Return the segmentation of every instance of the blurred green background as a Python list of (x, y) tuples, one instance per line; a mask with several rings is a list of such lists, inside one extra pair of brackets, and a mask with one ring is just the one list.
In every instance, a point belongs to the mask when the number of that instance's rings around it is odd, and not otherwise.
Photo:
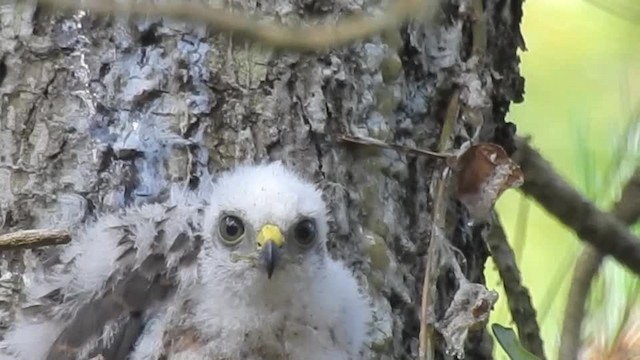
[[(519, 135), (531, 135), (533, 144), (554, 166), (556, 170), (602, 208), (607, 209), (618, 197), (621, 186), (638, 162), (640, 132), (628, 124), (639, 121), (636, 107), (640, 104), (640, 21), (634, 21), (606, 11), (584, 0), (526, 0), (522, 28), (528, 51), (521, 53), (521, 72), (526, 80), (524, 103), (512, 106), (507, 119), (517, 124)], [(556, 359), (564, 307), (575, 260), (583, 245), (573, 234), (535, 204), (522, 197), (518, 191), (510, 190), (498, 201), (497, 208), (521, 269), (524, 283), (530, 291), (542, 330), (546, 353), (549, 359)], [(597, 304), (584, 325), (593, 331), (613, 332), (625, 319), (620, 319), (621, 307), (628, 303), (638, 287), (631, 276), (614, 263), (607, 262), (599, 286), (595, 286)], [(490, 321), (513, 327), (502, 287), (493, 262), (489, 260), (486, 267), (487, 285), (501, 293)], [(640, 6), (632, 4), (632, 9), (622, 11), (640, 17)], [(627, 149), (624, 159), (613, 150), (625, 145)], [(496, 343), (496, 359), (507, 359)]]

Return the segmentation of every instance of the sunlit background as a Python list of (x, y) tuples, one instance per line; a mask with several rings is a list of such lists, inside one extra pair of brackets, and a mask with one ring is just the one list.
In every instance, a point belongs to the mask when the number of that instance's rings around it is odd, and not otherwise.
[[(624, 160), (614, 155), (613, 149), (626, 141), (632, 149), (639, 149), (640, 131), (627, 129), (630, 121), (639, 122), (640, 90), (640, 5), (621, 11), (630, 15), (627, 19), (597, 7), (585, 0), (527, 0), (524, 5), (523, 34), (529, 51), (521, 53), (521, 72), (526, 80), (524, 103), (512, 106), (508, 119), (517, 124), (519, 135), (531, 135), (533, 145), (553, 164), (557, 171), (602, 208), (607, 210), (618, 197), (621, 186), (636, 165), (639, 154), (633, 151)], [(526, 200), (516, 191), (510, 190), (499, 200), (497, 208), (521, 269), (524, 283), (530, 290), (541, 328), (547, 357), (556, 360), (563, 314), (574, 262), (583, 245), (573, 234), (535, 204)], [(639, 285), (620, 267), (607, 261), (599, 285), (595, 287), (599, 300), (584, 323), (589, 333), (613, 334), (624, 321), (620, 315), (625, 305), (637, 297), (632, 295)], [(486, 267), (488, 285), (501, 293), (491, 321), (513, 328), (506, 300), (493, 262), (489, 260)], [(496, 343), (496, 359), (508, 359)]]

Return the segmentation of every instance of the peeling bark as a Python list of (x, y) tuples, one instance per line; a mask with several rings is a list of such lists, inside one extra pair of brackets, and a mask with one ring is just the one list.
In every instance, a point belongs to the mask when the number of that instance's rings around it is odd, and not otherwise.
[[(354, 45), (315, 55), (277, 52), (208, 30), (205, 25), (190, 25), (168, 19), (118, 16), (103, 17), (79, 12), (57, 12), (23, 1), (0, 5), (0, 223), (2, 233), (20, 229), (73, 228), (99, 213), (159, 199), (170, 182), (187, 182), (193, 187), (239, 162), (281, 159), (320, 183), (332, 210), (331, 253), (346, 260), (376, 299), (376, 328), (372, 359), (415, 359), (418, 345), (420, 292), (430, 230), (431, 198), (429, 192), (435, 162), (387, 150), (355, 148), (336, 141), (340, 133), (362, 135), (432, 150), (440, 135), (443, 114), (452, 90), (460, 90), (461, 111), (455, 131), (457, 146), (466, 135), (479, 131), (480, 139), (489, 140), (502, 125), (511, 101), (522, 101), (523, 81), (518, 72), (517, 46), (524, 47), (520, 33), (521, 0), (444, 0), (437, 23), (408, 22), (400, 29)], [(256, 6), (255, 1), (236, 1), (237, 8), (289, 23), (321, 15), (329, 19), (354, 11), (374, 12), (378, 4), (352, 0), (276, 0)], [(7, 328), (23, 282), (55, 248), (4, 252), (0, 268), (0, 326)], [(483, 270), (487, 254), (481, 229), (469, 229), (461, 206), (450, 200), (446, 235), (466, 258), (463, 269), (470, 281), (484, 283)], [(466, 359), (490, 359), (492, 346), (487, 331), (478, 328), (468, 339)], [(438, 285), (439, 305), (435, 316), (443, 316), (456, 288), (451, 276), (443, 273)], [(443, 344), (436, 352), (438, 358), (445, 358)]]

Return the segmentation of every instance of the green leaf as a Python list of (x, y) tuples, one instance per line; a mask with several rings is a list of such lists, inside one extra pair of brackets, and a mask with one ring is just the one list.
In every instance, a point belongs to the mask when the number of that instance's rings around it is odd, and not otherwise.
[(511, 360), (540, 360), (539, 358), (532, 354), (528, 351), (521, 345), (514, 332), (511, 328), (506, 328), (499, 324), (495, 323), (492, 326), (492, 330), (496, 338), (501, 346), (507, 354)]

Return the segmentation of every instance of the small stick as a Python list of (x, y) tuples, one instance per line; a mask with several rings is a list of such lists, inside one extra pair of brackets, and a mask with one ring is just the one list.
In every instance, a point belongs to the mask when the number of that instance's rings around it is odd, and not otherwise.
[[(446, 208), (445, 191), (451, 174), (449, 164), (442, 169), (442, 175), (432, 180), (431, 188), (435, 191), (434, 198), (434, 205), (432, 211), (432, 227), (428, 253), (426, 257), (426, 263), (421, 295), (421, 309), (418, 358), (422, 360), (432, 360), (434, 356), (434, 328), (428, 321), (427, 317), (429, 310), (434, 308), (436, 283), (440, 271), (439, 266), (442, 260), (441, 250), (445, 247), (437, 233), (446, 226)], [(451, 136), (455, 131), (455, 124), (459, 114), (459, 91), (455, 90), (450, 98), (440, 136), (438, 148), (441, 151), (451, 147)], [(448, 160), (458, 158), (454, 155), (445, 155), (444, 158)]]
[(435, 298), (432, 289), (435, 289), (437, 279), (440, 273), (440, 266), (443, 254), (443, 250), (447, 248), (442, 242), (439, 232), (445, 225), (445, 217), (446, 207), (445, 191), (450, 175), (449, 167), (445, 167), (442, 171), (442, 175), (435, 180), (434, 185), (435, 190), (432, 220), (433, 225), (429, 245), (429, 251), (426, 257), (426, 263), (421, 295), (421, 310), (419, 340), (419, 360), (432, 360), (434, 357), (434, 341), (433, 337), (434, 331), (433, 326), (429, 324), (428, 317), (431, 309), (435, 308)]
[(385, 149), (391, 149), (420, 156), (434, 157), (443, 159), (447, 159), (455, 156), (454, 154), (437, 152), (411, 147), (395, 144), (386, 143), (384, 141), (368, 137), (348, 135), (338, 135), (338, 141), (348, 142), (356, 144), (372, 146)]
[(1, 235), (0, 236), (0, 250), (28, 249), (52, 245), (60, 245), (69, 243), (71, 241), (71, 237), (68, 231), (55, 229), (41, 229), (39, 230), (23, 230)]

